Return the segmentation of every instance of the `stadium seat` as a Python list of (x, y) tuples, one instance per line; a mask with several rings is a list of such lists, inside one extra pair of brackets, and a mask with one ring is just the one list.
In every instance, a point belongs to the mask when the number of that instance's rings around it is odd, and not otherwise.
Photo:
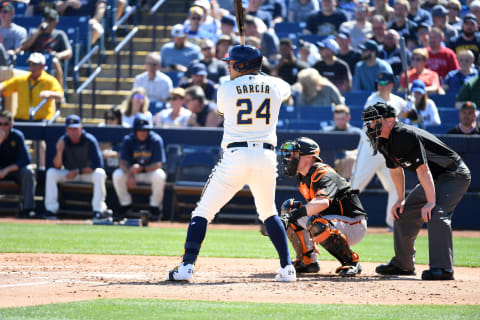
[(298, 40), (302, 40), (313, 44), (317, 44), (317, 43), (322, 41), (327, 38), (326, 36), (311, 34), (300, 34), (302, 35), (298, 35)]
[(450, 108), (440, 107), (438, 109), (439, 114), (442, 124), (451, 124), (451, 127), (455, 126), (458, 123), (459, 119), (459, 111), (456, 109), (449, 107)]
[(16, 0), (13, 4), (15, 9), (15, 16), (24, 16), (27, 6), (27, 4), (22, 2), (18, 2)]
[(157, 113), (166, 108), (165, 102), (159, 101), (151, 100), (153, 101), (150, 101), (148, 110), (149, 110), (152, 115), (156, 115)]
[(282, 105), (280, 109), (279, 115), (279, 119), (285, 120), (286, 119), (297, 119), (298, 117), (298, 113), (297, 115), (298, 108), (294, 106), (288, 106)]
[(316, 120), (302, 120), (304, 119), (299, 120), (295, 119), (291, 119), (290, 121), (289, 119), (289, 130), (311, 130), (320, 131), (325, 126), (329, 124), (327, 123), (323, 123), (323, 125), (320, 121)]
[(348, 105), (350, 109), (351, 119), (351, 123), (352, 121), (359, 122), (363, 122), (361, 121), (362, 117), (362, 113), (364, 109), (364, 105)]
[(448, 131), (456, 125), (454, 124), (444, 124), (442, 123), (441, 125), (431, 126), (426, 126), (425, 129), (429, 132), (435, 134), (447, 134)]
[(27, 30), (27, 34), (32, 28), (38, 28), (41, 23), (43, 19), (43, 17), (39, 16), (19, 16), (15, 15), (13, 22), (23, 27)]
[(304, 106), (299, 108), (300, 119), (303, 120), (314, 120), (320, 122), (328, 122), (332, 120), (333, 120), (333, 115), (332, 108), (328, 106)]
[(354, 105), (359, 105), (363, 106), (365, 103), (367, 99), (371, 94), (373, 92), (365, 91), (352, 91), (348, 92), (345, 92), (344, 95), (345, 99), (345, 103), (347, 106)]
[(447, 94), (443, 95), (435, 94), (431, 94), (430, 93), (429, 98), (434, 101), (438, 109), (439, 108), (449, 108), (454, 109), (455, 107), (456, 94), (448, 93), (447, 91)]
[(65, 17), (60, 17), (59, 22), (56, 28), (63, 31), (67, 33), (72, 47), (74, 59), (74, 64), (76, 65), (82, 56), (89, 52), (91, 48), (91, 28), (89, 24), (89, 16), (67, 16)]

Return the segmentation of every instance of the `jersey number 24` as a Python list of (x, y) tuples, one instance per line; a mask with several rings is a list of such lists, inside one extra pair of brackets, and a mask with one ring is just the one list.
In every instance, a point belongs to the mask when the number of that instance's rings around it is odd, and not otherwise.
[[(236, 105), (239, 109), (237, 115), (237, 125), (247, 125), (252, 124), (253, 120), (251, 115), (253, 110), (252, 103), (251, 99), (246, 98), (244, 99), (238, 99)], [(265, 125), (269, 125), (271, 116), (270, 111), (270, 98), (266, 98), (255, 111), (255, 118), (260, 119), (265, 119)]]

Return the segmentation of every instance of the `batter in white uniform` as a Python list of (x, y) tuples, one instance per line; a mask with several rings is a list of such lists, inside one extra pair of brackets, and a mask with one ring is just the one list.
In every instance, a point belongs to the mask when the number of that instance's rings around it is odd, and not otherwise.
[(231, 81), (224, 82), (218, 89), (217, 97), (218, 113), (224, 116), (224, 133), (222, 142), (223, 154), (222, 159), (218, 162), (205, 186), (200, 200), (192, 214), (192, 218), (188, 228), (184, 254), (182, 263), (168, 273), (168, 280), (189, 280), (193, 278), (194, 266), (206, 233), (207, 225), (227, 202), (245, 185), (249, 186), (253, 196), (259, 217), (264, 223), (270, 238), (279, 255), (281, 266), (275, 280), (288, 282), (296, 280), (296, 273), (290, 259), (286, 232), (279, 218), (275, 204), (275, 197), (277, 166), (275, 147), (277, 142), (276, 127), (281, 103), (291, 95), (290, 85), (281, 79), (265, 75), (260, 73), (262, 58), (260, 51), (254, 47), (238, 45), (230, 50), (229, 57), (223, 60), (228, 62)]
[[(393, 230), (393, 218), (391, 214), (391, 209), (398, 197), (388, 169), (386, 166), (384, 157), (380, 154), (375, 155), (367, 135), (363, 133), (359, 141), (357, 158), (353, 169), (351, 183), (352, 189), (357, 189), (363, 191), (376, 173), (384, 188), (388, 193), (388, 199), (386, 211), (386, 225)], [(406, 106), (406, 101), (400, 97), (391, 93), (394, 87), (394, 78), (393, 74), (387, 73), (379, 73), (377, 76), (377, 91), (368, 97), (364, 107), (365, 108), (378, 102), (384, 102), (389, 104), (396, 110), (397, 114)]]

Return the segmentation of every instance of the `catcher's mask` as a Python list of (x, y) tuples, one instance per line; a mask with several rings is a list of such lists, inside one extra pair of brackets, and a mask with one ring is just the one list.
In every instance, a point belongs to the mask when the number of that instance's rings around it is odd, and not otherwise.
[(383, 102), (377, 102), (377, 103), (366, 108), (363, 112), (362, 117), (363, 122), (364, 120), (363, 129), (368, 137), (374, 151), (374, 156), (378, 150), (378, 139), (381, 134), (382, 130), (382, 120), (391, 117), (395, 117), (396, 113), (394, 108), (387, 104)]
[(282, 144), (280, 148), (281, 156), (281, 165), (284, 173), (289, 176), (293, 176), (296, 175), (298, 164), (301, 156), (308, 155), (314, 155), (319, 162), (323, 160), (319, 157), (320, 149), (319, 145), (311, 139), (306, 137), (301, 137), (291, 141), (287, 141)]

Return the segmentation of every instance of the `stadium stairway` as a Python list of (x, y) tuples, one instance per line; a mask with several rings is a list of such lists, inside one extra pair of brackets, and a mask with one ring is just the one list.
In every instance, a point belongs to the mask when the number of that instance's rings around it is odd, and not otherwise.
[[(114, 47), (109, 38), (105, 40), (106, 44), (105, 56), (101, 65), (102, 71), (96, 79), (96, 97), (95, 115), (92, 106), (92, 83), (83, 91), (83, 115), (85, 123), (103, 123), (103, 113), (116, 104), (120, 104), (128, 95), (132, 87), (135, 76), (145, 71), (144, 66), (144, 60), (147, 54), (152, 51), (159, 52), (162, 45), (170, 41), (170, 31), (173, 24), (183, 23), (187, 16), (187, 10), (191, 0), (177, 0), (175, 1), (166, 1), (157, 14), (157, 21), (156, 32), (157, 38), (154, 50), (152, 50), (152, 42), (154, 30), (153, 22), (154, 16), (149, 12), (141, 11), (139, 19), (138, 30), (133, 39), (133, 47), (135, 51), (133, 56), (132, 75), (129, 71), (129, 58), (128, 43), (120, 54), (120, 88), (116, 91), (116, 56), (114, 52)], [(73, 77), (70, 70), (67, 80), (67, 101), (61, 105), (61, 115), (56, 122), (62, 123), (69, 114), (79, 114), (79, 97), (75, 92)], [(90, 69), (87, 63), (81, 67), (79, 80), (80, 84), (86, 81), (92, 70), (96, 69), (96, 64), (99, 55), (93, 55), (92, 60), (92, 68)], [(134, 28), (133, 22), (118, 34), (125, 35)], [(120, 35), (116, 37), (118, 44), (125, 38)]]

